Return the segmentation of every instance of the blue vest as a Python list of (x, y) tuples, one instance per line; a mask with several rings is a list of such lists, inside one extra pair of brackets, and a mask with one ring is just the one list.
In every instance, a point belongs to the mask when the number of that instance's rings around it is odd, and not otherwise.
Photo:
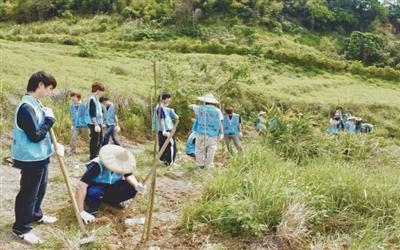
[(201, 106), (197, 106), (199, 107), (195, 110), (196, 112), (196, 120), (194, 126), (195, 131), (194, 132), (199, 135), (206, 135), (212, 137), (217, 137), (219, 134), (221, 122), (220, 117), (220, 110), (217, 108), (211, 105), (203, 105)]
[(122, 175), (118, 173), (112, 172), (106, 168), (100, 160), (99, 157), (97, 157), (91, 161), (87, 166), (92, 162), (97, 162), (100, 167), (100, 173), (93, 181), (96, 183), (113, 184), (123, 179), (123, 175)]
[(256, 129), (257, 131), (261, 131), (266, 129), (265, 122), (266, 124), (266, 119), (264, 117), (260, 116), (258, 116), (256, 122)]
[(196, 139), (196, 135), (193, 131), (189, 136), (186, 143), (186, 154), (194, 154), (195, 152), (195, 146), (194, 139)]
[(51, 145), (51, 141), (49, 133), (47, 133), (44, 139), (38, 142), (34, 142), (29, 139), (27, 135), (22, 129), (18, 127), (17, 122), (17, 114), (19, 109), (22, 104), (26, 104), (30, 105), (33, 109), (35, 113), (36, 117), (36, 128), (38, 128), (43, 124), (45, 119), (42, 105), (40, 101), (29, 95), (25, 95), (17, 106), (13, 125), (13, 142), (11, 146), (11, 154), (13, 159), (20, 161), (39, 161), (47, 159), (53, 153)]
[(71, 103), (70, 106), (70, 113), (73, 125), (73, 127), (78, 128), (87, 127), (86, 112), (86, 107), (84, 103), (81, 103), (77, 104)]
[(87, 109), (87, 113), (86, 111), (87, 117), (87, 123), (93, 125), (93, 122), (90, 116), (90, 101), (93, 100), (95, 104), (96, 108), (96, 121), (99, 126), (102, 126), (104, 122), (103, 119), (102, 108), (100, 103), (95, 96), (92, 95), (88, 97), (87, 104), (86, 103)]
[[(162, 109), (165, 115), (164, 122), (166, 131), (171, 131), (174, 125), (172, 119), (176, 118), (175, 117), (175, 113), (173, 109), (161, 105), (161, 109)], [(155, 131), (161, 131), (163, 130), (161, 124), (161, 122), (159, 118), (159, 114), (157, 112), (159, 105), (158, 105), (153, 109), (152, 126), (152, 130)]]
[(239, 115), (235, 113), (234, 112), (230, 120), (230, 118), (229, 115), (225, 114), (223, 124), (224, 122), (224, 134), (226, 135), (239, 134), (240, 130), (239, 129)]
[(345, 127), (345, 131), (350, 133), (354, 133), (356, 132), (355, 125), (354, 123), (348, 120), (347, 122), (346, 120)]
[(103, 110), (104, 118), (106, 125), (115, 125), (116, 123), (115, 118), (115, 114), (116, 112), (115, 107), (113, 103), (111, 103), (109, 107), (103, 106)]
[(333, 124), (329, 126), (327, 130), (328, 133), (333, 134), (338, 134), (339, 130), (339, 124)]

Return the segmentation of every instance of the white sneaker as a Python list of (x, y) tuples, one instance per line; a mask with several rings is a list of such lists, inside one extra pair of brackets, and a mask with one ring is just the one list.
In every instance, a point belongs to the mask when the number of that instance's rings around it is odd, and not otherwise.
[(40, 244), (44, 242), (37, 236), (33, 233), (32, 232), (28, 232), (24, 234), (18, 234), (14, 232), (12, 234), (18, 239), (30, 244)]
[(38, 222), (38, 223), (49, 224), (54, 224), (57, 220), (57, 218), (52, 216), (43, 215), (43, 216)]

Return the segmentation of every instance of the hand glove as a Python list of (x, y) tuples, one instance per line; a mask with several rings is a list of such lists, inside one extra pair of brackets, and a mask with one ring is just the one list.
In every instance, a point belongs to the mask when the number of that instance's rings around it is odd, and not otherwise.
[(135, 188), (138, 193), (145, 193), (147, 191), (147, 187), (143, 185), (144, 184), (137, 182), (139, 183), (135, 184)]
[(163, 133), (162, 131), (163, 136), (168, 137), (170, 134), (170, 132), (163, 131)]
[(55, 117), (52, 109), (48, 107), (43, 107), (43, 112), (44, 110), (45, 117), (47, 117), (51, 118), (55, 120)]
[(121, 130), (120, 126), (117, 125), (114, 130), (116, 133), (119, 133)]
[(57, 150), (56, 151), (57, 155), (60, 155), (58, 156), (63, 157), (65, 153), (65, 149), (64, 145), (63, 145), (59, 143), (58, 142), (56, 146)]
[(80, 211), (80, 215), (85, 224), (88, 224), (95, 221), (95, 217), (91, 214), (85, 211), (82, 211), (81, 213)]
[(101, 127), (99, 125), (95, 125), (94, 130), (96, 131), (94, 132), (100, 133), (101, 131)]
[(220, 134), (218, 138), (220, 142), (222, 139), (223, 141), (224, 136), (222, 133), (221, 136)]

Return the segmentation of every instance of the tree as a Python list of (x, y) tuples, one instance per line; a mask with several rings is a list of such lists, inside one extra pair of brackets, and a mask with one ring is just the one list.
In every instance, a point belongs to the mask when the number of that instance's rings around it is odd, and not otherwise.
[(371, 33), (365, 33), (357, 31), (353, 31), (348, 41), (345, 52), (346, 58), (351, 59), (359, 60), (367, 64), (377, 63), (382, 57), (383, 51), (385, 47), (385, 42), (382, 37)]

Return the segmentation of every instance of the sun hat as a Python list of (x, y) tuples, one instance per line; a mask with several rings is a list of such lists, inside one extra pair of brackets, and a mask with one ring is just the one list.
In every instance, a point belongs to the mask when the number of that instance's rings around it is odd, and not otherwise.
[(219, 104), (219, 101), (212, 95), (214, 94), (209, 93), (203, 96), (198, 97), (197, 100), (207, 103), (215, 104)]
[(262, 111), (261, 111), (257, 114), (259, 115), (263, 115), (267, 113), (263, 111)]
[(135, 156), (134, 158), (133, 154), (126, 149), (117, 145), (109, 144), (102, 147), (99, 152), (99, 158), (106, 168), (112, 171), (117, 173), (124, 174), (132, 173), (136, 165)]

